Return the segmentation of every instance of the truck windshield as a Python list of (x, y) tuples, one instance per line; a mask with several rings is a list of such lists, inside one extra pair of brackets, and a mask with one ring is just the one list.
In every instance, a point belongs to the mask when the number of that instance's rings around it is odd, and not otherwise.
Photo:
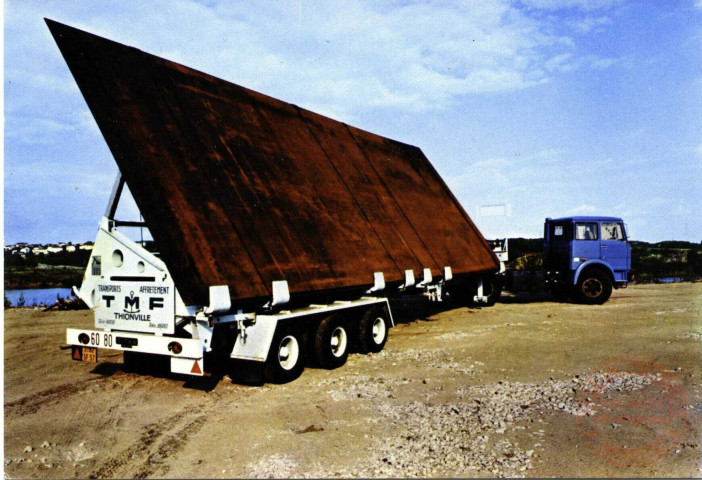
[(598, 240), (597, 223), (576, 223), (575, 226), (576, 231), (575, 240)]
[(625, 237), (623, 231), (621, 223), (602, 223), (602, 240), (609, 241), (625, 241)]

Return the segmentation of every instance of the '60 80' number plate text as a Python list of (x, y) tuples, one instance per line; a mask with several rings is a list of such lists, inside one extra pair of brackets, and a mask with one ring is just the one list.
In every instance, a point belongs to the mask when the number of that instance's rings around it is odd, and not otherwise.
[(106, 347), (112, 347), (113, 343), (113, 338), (112, 334), (108, 333), (90, 333), (90, 340), (89, 345), (93, 346)]

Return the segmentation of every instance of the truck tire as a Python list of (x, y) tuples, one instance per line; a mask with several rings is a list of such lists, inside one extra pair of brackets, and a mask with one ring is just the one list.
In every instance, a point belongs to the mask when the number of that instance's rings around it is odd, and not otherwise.
[(602, 304), (608, 300), (612, 292), (612, 283), (608, 275), (603, 271), (596, 269), (587, 270), (581, 274), (575, 287), (574, 296), (580, 303), (588, 304), (592, 305), (597, 304)]
[(349, 351), (349, 341), (348, 328), (343, 320), (342, 316), (336, 314), (325, 318), (320, 322), (316, 330), (314, 338), (314, 350), (315, 358), (321, 368), (332, 369), (337, 368), (345, 364), (347, 360)]
[(282, 325), (277, 328), (264, 368), (264, 374), (266, 379), (273, 383), (286, 383), (296, 379), (301, 375), (304, 369), (304, 351), (302, 337), (296, 330), (286, 326)]
[(496, 302), (500, 299), (501, 295), (501, 285), (496, 275), (486, 275), (483, 279), (483, 294), (487, 299), (485, 306), (494, 306)]
[(375, 307), (365, 312), (361, 319), (358, 332), (358, 345), (361, 353), (379, 353), (384, 347), (388, 339), (389, 321), (385, 309), (379, 307)]

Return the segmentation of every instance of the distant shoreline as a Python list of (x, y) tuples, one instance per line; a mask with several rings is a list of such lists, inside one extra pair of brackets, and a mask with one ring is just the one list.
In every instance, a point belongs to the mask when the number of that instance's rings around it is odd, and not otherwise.
[[(70, 288), (74, 286), (80, 286), (93, 248), (92, 241), (85, 244), (60, 243), (53, 245), (40, 245), (18, 244), (5, 247), (4, 288), (9, 290), (45, 288)], [(650, 244), (645, 242), (631, 241), (632, 250), (631, 269), (635, 282), (639, 284), (654, 283), (668, 283), (670, 278), (679, 278), (683, 281), (695, 282), (702, 278), (702, 244), (680, 241), (669, 241)], [(539, 269), (540, 265), (543, 239), (509, 238), (509, 250), (510, 266), (519, 270)]]
[(81, 285), (83, 278), (84, 268), (77, 271), (66, 270), (50, 271), (46, 272), (36, 271), (5, 272), (4, 286), (5, 290), (41, 289), (46, 288), (68, 288)]

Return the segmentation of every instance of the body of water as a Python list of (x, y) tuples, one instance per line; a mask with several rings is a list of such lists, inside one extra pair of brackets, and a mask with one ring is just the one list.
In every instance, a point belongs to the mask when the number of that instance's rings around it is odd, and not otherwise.
[(658, 283), (673, 283), (682, 282), (684, 278), (680, 277), (659, 277), (654, 280)]
[(71, 288), (47, 288), (45, 289), (33, 289), (11, 290), (5, 290), (5, 295), (13, 306), (18, 306), (21, 297), (24, 297), (24, 306), (38, 306), (43, 303), (46, 307), (52, 305), (57, 301), (57, 296), (61, 298), (67, 298), (72, 296)]

